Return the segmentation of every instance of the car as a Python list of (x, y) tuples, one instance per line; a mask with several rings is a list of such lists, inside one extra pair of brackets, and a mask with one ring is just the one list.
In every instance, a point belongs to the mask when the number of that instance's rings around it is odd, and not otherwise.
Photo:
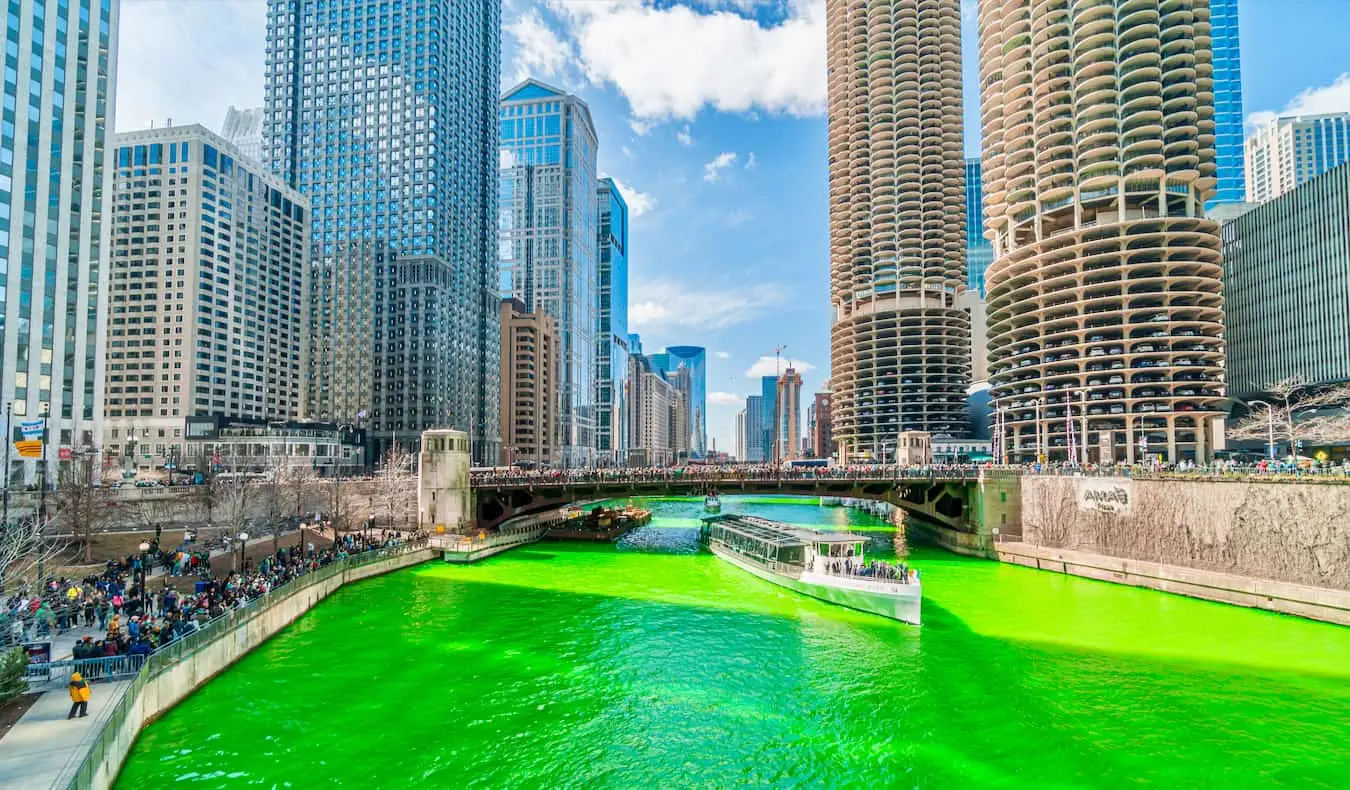
[(1109, 354), (1117, 355), (1123, 353), (1123, 347), (1117, 346), (1113, 346), (1108, 349)]
[(1187, 412), (1195, 410), (1195, 406), (1191, 404), (1182, 404), (1177, 407), (1178, 412), (1179, 411)]
[(1108, 378), (1108, 383), (1113, 384), (1120, 384), (1124, 383), (1123, 376), (1115, 375)]
[(1099, 342), (1105, 339), (1103, 335), (1099, 334), (1092, 336), (1088, 338), (1089, 342)]
[(1193, 396), (1197, 395), (1197, 390), (1190, 388), (1184, 388), (1176, 391), (1176, 394), (1180, 396)]
[(1167, 331), (1158, 330), (1150, 333), (1149, 337), (1154, 338), (1162, 338), (1167, 336)]
[(1194, 330), (1186, 329), (1182, 329), (1174, 333), (1178, 336), (1185, 337), (1193, 337), (1198, 335)]
[(155, 488), (164, 487), (161, 482), (154, 480), (137, 480), (135, 483), (135, 487), (140, 488)]
[(1164, 412), (1171, 411), (1171, 407), (1170, 404), (1164, 403), (1160, 403), (1155, 405), (1155, 411), (1160, 412)]
[(1168, 315), (1165, 313), (1156, 313), (1148, 319), (1151, 322), (1164, 322), (1168, 320)]
[(1106, 398), (1105, 393), (1101, 392), (1094, 392), (1089, 395), (1089, 400), (1102, 400)]
[(1099, 347), (1095, 347), (1088, 352), (1088, 356), (1093, 357), (1102, 356), (1106, 355), (1106, 351)]
[(1110, 408), (1110, 414), (1124, 414), (1124, 407), (1121, 405), (1112, 405)]
[(1098, 405), (1098, 406), (1089, 407), (1088, 411), (1089, 415), (1099, 415), (1107, 413), (1107, 407)]
[(1116, 360), (1118, 361), (1113, 361), (1110, 365), (1110, 369), (1115, 370), (1123, 369), (1125, 366), (1123, 361)]
[(1155, 409), (1154, 405), (1150, 403), (1144, 403), (1136, 406), (1135, 411), (1138, 412), (1153, 412)]
[(1098, 386), (1107, 382), (1103, 379), (1098, 377), (1096, 378), (1090, 378), (1086, 382), (1088, 386)]
[(1135, 347), (1134, 351), (1137, 353), (1149, 353), (1155, 351), (1155, 347), (1151, 344), (1142, 344)]

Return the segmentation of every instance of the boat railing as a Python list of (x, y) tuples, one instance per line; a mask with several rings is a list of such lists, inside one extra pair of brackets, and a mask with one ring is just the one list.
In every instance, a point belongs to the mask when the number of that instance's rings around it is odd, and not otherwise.
[(865, 572), (869, 566), (858, 565), (846, 566), (842, 561), (823, 558), (816, 558), (807, 569), (811, 572), (822, 575), (891, 587), (896, 585), (917, 584), (919, 580), (918, 569), (906, 568), (903, 577), (900, 570), (888, 564), (874, 563), (871, 568), (888, 567), (898, 574), (893, 577)]

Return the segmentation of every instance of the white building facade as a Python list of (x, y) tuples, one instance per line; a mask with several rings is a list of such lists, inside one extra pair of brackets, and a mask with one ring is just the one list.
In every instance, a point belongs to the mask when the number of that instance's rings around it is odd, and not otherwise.
[(1248, 203), (1263, 203), (1285, 194), (1316, 176), (1350, 160), (1350, 112), (1278, 118), (1254, 133), (1245, 143), (1246, 192)]
[[(108, 297), (110, 316), (107, 351), (108, 389), (104, 446), (112, 462), (146, 470), (187, 458), (183, 426), (186, 417), (210, 415), (258, 420), (292, 420), (301, 415), (308, 252), (309, 206), (307, 199), (205, 127), (195, 125), (117, 134), (113, 154), (115, 177)], [(137, 446), (135, 457), (127, 460), (133, 437)]]

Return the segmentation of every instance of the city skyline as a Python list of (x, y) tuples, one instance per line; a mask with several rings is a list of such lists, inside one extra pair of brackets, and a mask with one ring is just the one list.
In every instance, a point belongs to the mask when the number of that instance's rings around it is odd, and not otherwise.
[[(821, 106), (825, 80), (815, 64), (785, 69), (782, 81), (760, 79), (735, 96), (703, 72), (652, 76), (649, 87), (615, 76), (611, 63), (591, 40), (579, 49), (577, 34), (597, 23), (576, 11), (560, 17), (551, 4), (507, 3), (504, 9), (502, 90), (526, 76), (555, 80), (590, 103), (604, 145), (597, 172), (615, 177), (631, 209), (632, 331), (640, 331), (651, 348), (691, 342), (708, 348), (708, 435), (722, 448), (733, 447), (734, 414), (757, 388), (765, 356), (772, 374), (772, 346), (786, 343), (809, 393), (819, 389), (828, 373), (828, 312), (825, 300), (825, 131)], [(139, 0), (124, 3), (119, 78), (118, 131), (138, 130), (167, 119), (216, 127), (226, 107), (262, 105), (263, 3), (185, 4)], [(1336, 81), (1350, 69), (1334, 33), (1350, 23), (1350, 8), (1309, 2), (1273, 3), (1239, 3), (1245, 119), (1264, 112), (1350, 110), (1350, 80)], [(681, 46), (651, 48), (651, 58), (669, 58), (672, 50), (697, 49), (709, 30), (725, 28), (766, 49), (748, 62), (717, 64), (738, 85), (769, 72), (763, 64), (778, 51), (811, 47), (823, 73), (824, 27), (812, 10), (821, 3), (764, 4), (752, 13), (719, 5), (715, 15), (702, 3), (688, 25), (667, 26), (660, 32)], [(978, 153), (973, 58), (966, 54), (966, 154)], [(649, 35), (637, 18), (669, 21), (670, 10), (646, 8), (630, 20), (634, 39)], [(971, 52), (973, 3), (966, 2), (965, 51)], [(671, 83), (675, 83), (667, 107), (650, 99)], [(578, 66), (579, 62), (603, 64), (591, 81)], [(784, 80), (800, 81), (809, 87), (784, 86)], [(1316, 14), (1317, 27), (1299, 23)], [(792, 321), (780, 320), (790, 307)]]

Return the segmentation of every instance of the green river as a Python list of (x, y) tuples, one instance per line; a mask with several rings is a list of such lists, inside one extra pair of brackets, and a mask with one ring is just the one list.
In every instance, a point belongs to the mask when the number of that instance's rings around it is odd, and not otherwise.
[[(909, 557), (924, 575), (924, 624), (920, 629), (797, 596), (696, 549), (701, 500), (660, 500), (652, 523), (613, 546), (542, 543), (466, 567), (432, 563), (346, 587), (144, 731), (124, 769), (117, 787), (162, 787), (177, 783), (209, 787), (639, 788), (760, 786), (901, 788), (1006, 787), (1350, 787), (1350, 629), (916, 548)], [(800, 501), (727, 498), (723, 508), (794, 523), (846, 527), (874, 534), (878, 553), (890, 553), (891, 529), (867, 514)]]

